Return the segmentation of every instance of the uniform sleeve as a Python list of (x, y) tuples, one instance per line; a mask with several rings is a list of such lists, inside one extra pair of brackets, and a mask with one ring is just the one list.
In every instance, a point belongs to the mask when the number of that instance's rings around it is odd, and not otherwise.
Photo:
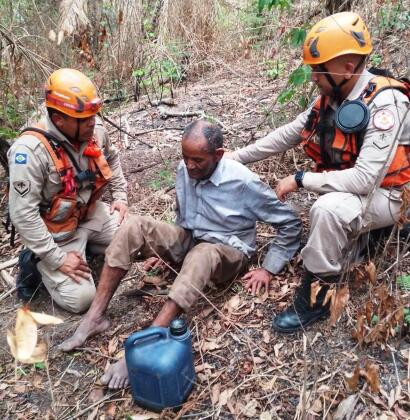
[(284, 152), (294, 147), (300, 143), (300, 134), (307, 120), (311, 108), (300, 114), (294, 121), (278, 128), (261, 139), (250, 145), (244, 148), (237, 150), (232, 153), (231, 158), (238, 161), (243, 164), (249, 163), (265, 159), (276, 153)]
[(247, 203), (253, 204), (247, 208), (255, 217), (259, 221), (265, 222), (276, 228), (277, 233), (271, 243), (267, 254), (263, 263), (263, 267), (270, 272), (274, 274), (278, 274), (295, 254), (299, 247), (302, 228), (302, 224), (300, 219), (296, 213), (286, 204), (279, 201), (275, 193), (256, 176), (254, 179), (247, 183)]
[(303, 179), (303, 185), (307, 189), (321, 193), (336, 191), (364, 195), (372, 191), (375, 186), (381, 183), (394, 157), (398, 144), (405, 141), (409, 142), (410, 134), (410, 124), (409, 103), (407, 97), (399, 91), (390, 89), (380, 93), (376, 96), (371, 108), (370, 121), (364, 137), (363, 145), (354, 167), (344, 170), (319, 173), (306, 173)]
[(45, 177), (48, 177), (47, 167), (48, 163), (41, 145), (39, 143), (35, 149), (21, 144), (18, 139), (8, 152), (10, 175), (9, 204), (10, 217), (13, 224), (20, 235), (22, 242), (42, 260), (53, 269), (57, 269), (63, 264), (66, 254), (54, 241), (40, 215), (39, 207), (41, 200)]
[(122, 169), (117, 148), (112, 144), (103, 126), (101, 120), (96, 122), (95, 132), (98, 138), (100, 138), (103, 146), (104, 154), (109, 165), (112, 171), (112, 177), (110, 181), (109, 186), (114, 201), (122, 201), (128, 204), (127, 186), (127, 182), (125, 179)]

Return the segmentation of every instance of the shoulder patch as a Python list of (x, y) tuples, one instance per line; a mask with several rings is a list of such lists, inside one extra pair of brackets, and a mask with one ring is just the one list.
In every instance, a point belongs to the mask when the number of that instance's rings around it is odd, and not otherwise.
[(27, 162), (28, 158), (26, 153), (16, 152), (15, 155), (15, 163), (18, 164), (27, 164)]
[(391, 110), (385, 109), (384, 109), (377, 111), (374, 115), (373, 120), (373, 124), (377, 129), (385, 131), (390, 129), (394, 126), (395, 122), (395, 119), (393, 114)]
[(19, 181), (13, 182), (13, 186), (15, 191), (22, 197), (26, 195), (30, 190), (30, 181), (26, 180), (22, 180), (24, 181)]

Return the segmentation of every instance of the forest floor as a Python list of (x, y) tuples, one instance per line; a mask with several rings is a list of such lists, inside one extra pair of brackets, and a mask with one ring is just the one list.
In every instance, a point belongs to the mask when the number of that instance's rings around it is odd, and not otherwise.
[[(375, 305), (383, 299), (376, 289), (383, 283), (395, 302), (408, 302), (410, 294), (395, 285), (394, 279), (398, 274), (409, 273), (409, 261), (401, 261), (391, 268), (396, 261), (398, 244), (393, 240), (389, 247), (374, 261), (379, 274), (376, 281), (367, 275), (355, 275), (350, 285), (350, 299), (339, 321), (332, 328), (327, 321), (317, 323), (303, 333), (279, 335), (270, 328), (272, 317), (288, 305), (299, 282), (302, 269), (300, 256), (295, 257), (284, 272), (274, 278), (269, 293), (258, 296), (248, 294), (239, 278), (222, 289), (210, 290), (186, 315), (191, 327), (197, 376), (194, 390), (181, 409), (162, 413), (160, 418), (282, 418), (361, 418), (400, 419), (409, 418), (410, 372), (409, 336), (392, 328), (387, 344), (374, 339), (360, 346), (352, 336), (359, 312), (371, 301)], [(159, 414), (148, 412), (134, 404), (130, 389), (111, 392), (100, 385), (99, 379), (108, 365), (124, 355), (123, 343), (131, 333), (148, 325), (165, 300), (169, 283), (144, 275), (140, 263), (136, 263), (113, 298), (108, 310), (112, 325), (108, 331), (88, 340), (83, 349), (66, 354), (56, 348), (78, 326), (81, 316), (70, 314), (53, 305), (45, 290), (30, 306), (31, 310), (56, 315), (65, 321), (59, 326), (42, 328), (39, 333), (50, 343), (47, 364), (16, 366), (6, 343), (6, 330), (14, 327), (16, 311), (21, 305), (14, 292), (0, 300), (0, 417), (18, 419), (50, 418), (67, 419), (159, 418)], [(122, 134), (107, 124), (112, 140), (120, 150), (132, 211), (169, 221), (173, 218), (175, 168), (180, 158), (181, 129), (196, 116), (172, 117), (164, 113), (190, 112), (196, 115), (205, 114), (221, 124), (225, 133), (226, 147), (232, 149), (248, 144), (294, 116), (296, 105), (272, 109), (272, 98), (277, 96), (280, 82), (267, 80), (264, 67), (249, 60), (232, 69), (226, 64), (175, 90), (175, 106), (151, 106), (145, 102), (123, 104), (108, 116), (147, 144)], [(298, 150), (250, 166), (273, 187), (277, 179), (309, 165), (303, 154)], [(304, 239), (307, 235), (309, 209), (317, 196), (302, 190), (288, 199), (304, 220)], [(258, 227), (258, 252), (251, 264), (257, 266), (274, 231), (261, 223)], [(0, 249), (0, 263), (16, 257), (21, 246), (10, 249), (8, 235), (2, 230)], [(102, 256), (91, 263), (97, 273), (101, 268)], [(356, 370), (356, 383), (350, 386), (346, 378)], [(0, 294), (8, 291), (7, 285), (0, 281)], [(16, 267), (10, 267), (9, 274), (16, 275)], [(372, 330), (371, 325), (367, 327), (368, 336)], [(360, 273), (366, 271), (362, 264)]]

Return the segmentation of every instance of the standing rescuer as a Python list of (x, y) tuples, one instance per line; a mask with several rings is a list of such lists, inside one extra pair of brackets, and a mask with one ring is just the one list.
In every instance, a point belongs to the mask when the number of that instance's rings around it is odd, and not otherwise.
[[(272, 327), (279, 332), (294, 332), (329, 314), (329, 304), (324, 305), (324, 299), (330, 284), (340, 281), (344, 267), (356, 254), (352, 250), (352, 242), (360, 233), (393, 225), (402, 216), (408, 214), (408, 209), (401, 209), (403, 191), (410, 186), (410, 140), (409, 83), (370, 73), (365, 68), (366, 57), (373, 51), (370, 36), (363, 21), (356, 13), (344, 12), (327, 17), (316, 24), (307, 35), (303, 49), (303, 61), (312, 67), (312, 80), (318, 87), (320, 94), (310, 107), (292, 122), (277, 129), (255, 143), (226, 156), (244, 163), (258, 161), (301, 144), (307, 154), (314, 162), (314, 170), (310, 172), (299, 171), (281, 180), (275, 189), (280, 200), (285, 200), (287, 194), (301, 188), (321, 193), (310, 212), (310, 233), (308, 241), (302, 252), (305, 273), (293, 304), (285, 311), (274, 318)], [(310, 304), (311, 284), (319, 279), (321, 286), (314, 306)]]
[[(37, 267), (44, 284), (54, 301), (60, 306), (72, 312), (82, 312), (88, 309), (95, 294), (95, 287), (85, 257), (85, 249), (88, 244), (92, 253), (102, 253), (111, 241), (115, 231), (128, 212), (126, 182), (122, 172), (117, 152), (108, 139), (101, 122), (96, 116), (102, 105), (95, 86), (88, 77), (75, 69), (58, 69), (48, 78), (45, 88), (45, 105), (48, 113), (39, 123), (25, 129), (9, 150), (8, 154), (10, 173), (9, 209), (10, 217), (24, 244), (39, 260)], [(106, 185), (110, 185), (113, 201), (111, 207), (99, 200)], [(17, 288), (24, 292), (25, 285), (24, 266), (18, 279)]]

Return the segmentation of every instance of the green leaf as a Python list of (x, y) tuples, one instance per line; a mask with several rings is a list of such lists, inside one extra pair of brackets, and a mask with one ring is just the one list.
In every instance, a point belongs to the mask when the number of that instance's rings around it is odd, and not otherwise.
[(397, 278), (397, 283), (401, 289), (402, 289), (405, 291), (410, 291), (410, 275), (402, 275)]
[(44, 367), (46, 367), (44, 362), (36, 362), (38, 363), (34, 363), (34, 368), (39, 370), (44, 369), (46, 368)]
[(304, 41), (306, 37), (307, 32), (306, 29), (302, 28), (294, 28), (290, 31), (289, 35), (290, 39), (290, 45), (293, 47), (298, 47), (303, 44)]
[(290, 88), (281, 92), (278, 97), (278, 102), (281, 104), (283, 104), (290, 101), (293, 97), (296, 92), (294, 89)]
[(298, 68), (292, 72), (289, 78), (289, 83), (294, 86), (298, 86), (310, 81), (311, 74), (311, 70), (310, 66), (303, 65)]

